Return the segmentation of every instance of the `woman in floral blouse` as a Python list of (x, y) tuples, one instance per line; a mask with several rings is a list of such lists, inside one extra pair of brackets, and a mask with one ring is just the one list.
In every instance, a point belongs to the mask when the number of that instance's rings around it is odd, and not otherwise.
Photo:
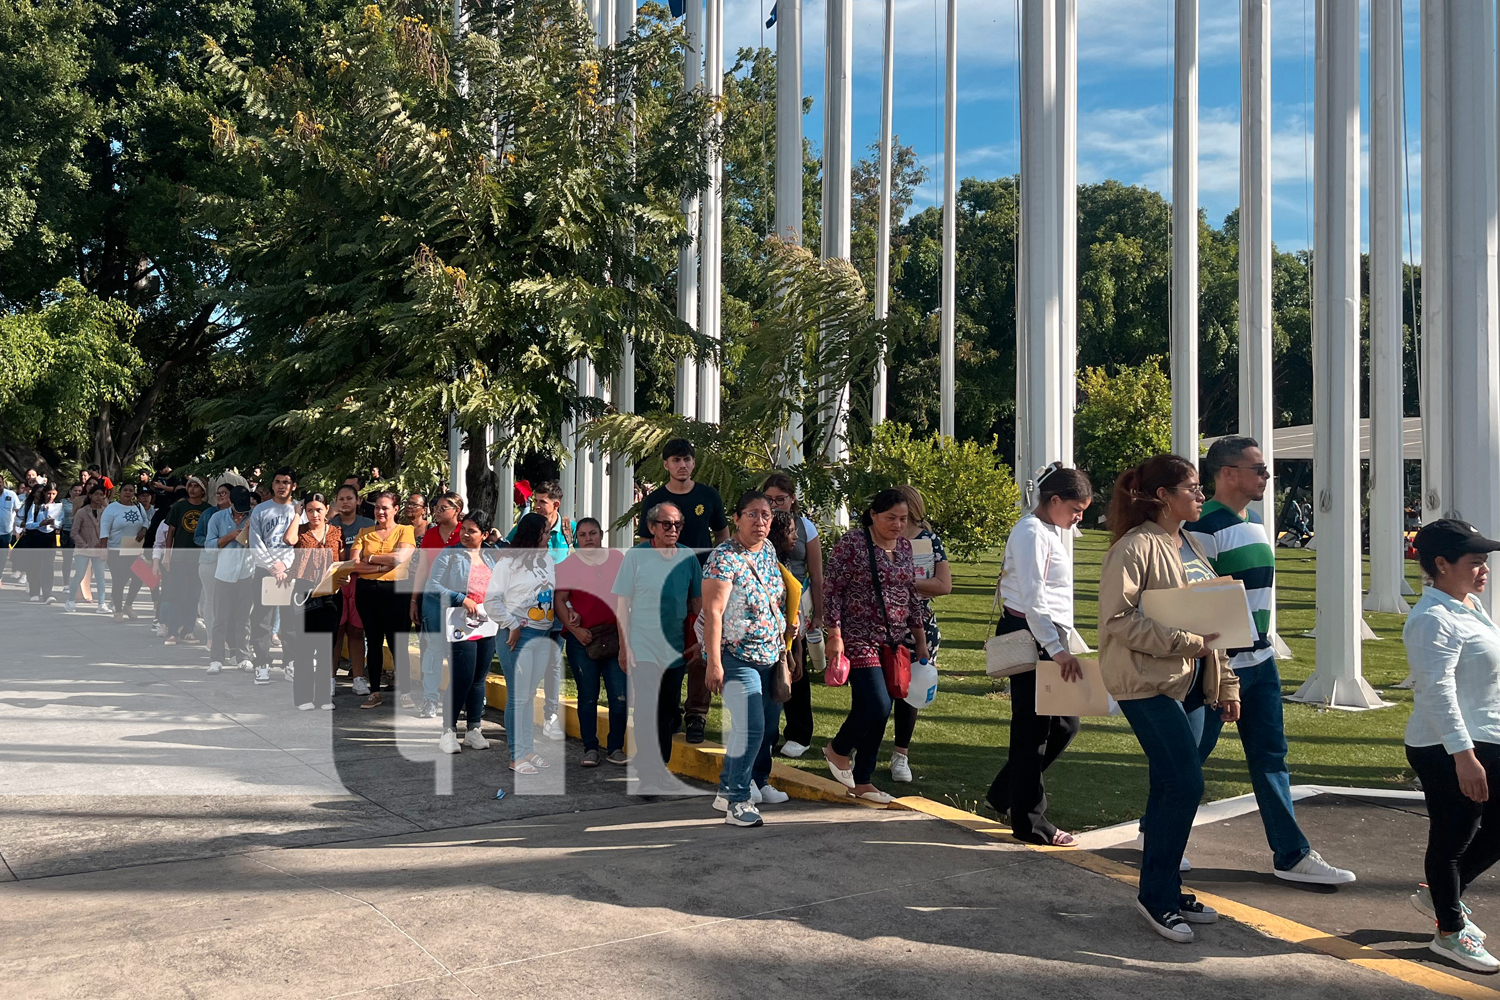
[[(767, 540), (773, 515), (767, 496), (757, 491), (746, 491), (736, 505), (734, 535), (713, 550), (703, 570), (703, 644), (706, 660), (706, 685), (715, 694), (729, 689), (723, 700), (735, 730), (728, 738), (715, 807), (725, 809), (725, 823), (737, 826), (761, 826), (763, 821), (751, 800), (751, 781), (766, 795), (771, 761), (765, 735), (778, 732), (781, 707), (770, 697), (771, 673), (785, 649), (785, 591), (774, 546)], [(786, 801), (782, 795), (765, 800)]]
[[(861, 518), (862, 530), (850, 530), (833, 549), (825, 577), (826, 651), (830, 663), (845, 654), (850, 664), (851, 708), (836, 737), (823, 750), (832, 775), (864, 800), (888, 804), (893, 799), (871, 782), (892, 704), (880, 665), (879, 648), (898, 645), (910, 633), (919, 659), (928, 656), (922, 602), (914, 587), (916, 573), (912, 546), (904, 534), (909, 518), (909, 504), (904, 494), (894, 488), (879, 492)], [(884, 607), (877, 596), (874, 575), (878, 570)]]

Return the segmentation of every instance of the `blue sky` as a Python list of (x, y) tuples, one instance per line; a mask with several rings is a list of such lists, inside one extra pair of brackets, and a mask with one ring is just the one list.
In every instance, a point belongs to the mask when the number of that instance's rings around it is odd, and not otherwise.
[[(1079, 178), (1086, 183), (1111, 178), (1156, 189), (1170, 198), (1173, 0), (1079, 0)], [(959, 0), (958, 176), (996, 177), (1016, 173), (1018, 164), (1015, 0)], [(1309, 245), (1315, 0), (1272, 0), (1273, 238), (1284, 251)], [(1215, 226), (1238, 205), (1239, 4), (1233, 0), (1203, 0), (1200, 10), (1200, 203)], [(917, 197), (918, 210), (940, 198), (942, 49), (946, 0), (896, 0), (895, 129), (901, 140), (916, 147), (933, 180)], [(882, 32), (884, 0), (854, 0), (855, 44), (854, 139), (857, 159), (878, 138)], [(1420, 245), (1420, 142), (1417, 3), (1406, 3), (1407, 110), (1414, 237)], [(815, 103), (805, 121), (808, 137), (821, 146), (825, 11), (823, 0), (804, 0), (804, 87)], [(761, 30), (773, 0), (726, 0), (726, 63), (739, 46), (774, 45), (774, 30)], [(1361, 33), (1368, 33), (1367, 3), (1361, 2)], [(1368, 94), (1361, 124), (1368, 136)], [(1365, 221), (1361, 244), (1369, 242)]]

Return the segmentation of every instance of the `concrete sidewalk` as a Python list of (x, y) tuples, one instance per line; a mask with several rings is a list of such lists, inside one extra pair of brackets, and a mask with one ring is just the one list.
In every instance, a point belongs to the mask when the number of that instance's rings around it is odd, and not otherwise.
[[(1296, 802), (1298, 820), (1311, 845), (1333, 864), (1356, 871), (1357, 883), (1336, 887), (1298, 885), (1275, 878), (1259, 812), (1253, 811), (1195, 827), (1187, 853), (1194, 867), (1184, 878), (1185, 883), (1313, 927), (1392, 956), (1446, 972), (1492, 990), (1500, 988), (1498, 977), (1472, 973), (1427, 951), (1435, 922), (1409, 905), (1409, 898), (1423, 878), (1423, 861), (1427, 832), (1427, 815), (1422, 799), (1361, 796), (1356, 792), (1323, 793)], [(1466, 896), (1478, 925), (1486, 930), (1500, 929), (1500, 879), (1493, 871), (1476, 880)], [(1140, 856), (1131, 846), (1100, 849), (1099, 854), (1138, 867)]]

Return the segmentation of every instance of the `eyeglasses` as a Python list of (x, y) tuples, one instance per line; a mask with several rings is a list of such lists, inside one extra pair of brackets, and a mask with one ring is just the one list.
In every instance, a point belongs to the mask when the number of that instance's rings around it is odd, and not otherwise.
[(783, 493), (773, 494), (768, 494), (765, 495), (771, 503), (779, 505), (784, 502), (790, 502), (795, 499), (792, 495)]
[(680, 532), (684, 525), (684, 521), (659, 521), (653, 522), (654, 525), (670, 532)]
[(1251, 471), (1261, 478), (1268, 478), (1270, 474), (1269, 467), (1264, 463), (1259, 463), (1249, 466), (1225, 466), (1222, 468), (1230, 468)]
[(1187, 492), (1202, 499), (1206, 495), (1201, 485), (1193, 485), (1191, 486), (1180, 486), (1170, 487), (1171, 490)]
[(459, 508), (453, 504), (441, 503), (434, 508), (438, 511), (457, 511)]
[(756, 521), (770, 521), (773, 515), (767, 511), (747, 510), (736, 516)]

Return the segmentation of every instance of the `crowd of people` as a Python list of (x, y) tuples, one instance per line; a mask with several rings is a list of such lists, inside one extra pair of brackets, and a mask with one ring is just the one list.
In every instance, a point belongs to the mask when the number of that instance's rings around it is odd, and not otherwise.
[[(497, 663), (507, 685), (504, 725), (511, 771), (534, 776), (563, 757), (537, 745), (531, 720), (541, 691), (544, 742), (565, 738), (559, 717), (563, 667), (576, 681), (583, 768), (626, 764), (626, 713), (634, 708), (639, 788), (663, 787), (677, 732), (701, 744), (713, 697), (722, 698), (726, 749), (714, 805), (730, 826), (762, 826), (761, 808), (789, 797), (770, 782), (773, 756), (803, 757), (814, 745), (810, 674), (850, 688), (848, 715), (821, 749), (827, 771), (861, 801), (892, 802), (875, 778), (888, 725), (896, 716), (888, 779), (908, 783), (920, 697), (912, 697), (910, 676), (938, 656), (942, 638), (932, 600), (952, 591), (952, 576), (941, 538), (926, 521), (923, 496), (909, 485), (880, 491), (830, 550), (798, 505), (795, 481), (777, 472), (727, 506), (715, 489), (694, 480), (694, 446), (679, 438), (663, 447), (667, 482), (642, 499), (637, 545), (608, 550), (602, 523), (562, 516), (560, 485), (543, 482), (506, 538), (456, 493), (367, 495), (353, 476), (331, 495), (299, 492), (296, 472), (278, 468), (267, 483), (174, 477), (168, 468), (117, 485), (92, 468), (64, 494), (33, 472), (13, 491), (0, 482), (0, 581), (9, 556), (35, 603), (93, 604), (98, 613), (132, 619), (139, 591), (148, 588), (162, 641), (203, 645), (210, 675), (238, 669), (265, 685), (279, 663), (296, 710), (333, 709), (341, 669), (362, 710), (379, 708), (399, 681), (401, 707), (439, 723), (439, 751), (485, 750), (486, 678)], [(1100, 570), (1097, 671), (1149, 760), (1149, 791), (1139, 826), (1142, 863), (1136, 908), (1162, 937), (1184, 943), (1218, 914), (1182, 888), (1186, 845), (1204, 789), (1202, 770), (1226, 723), (1236, 723), (1277, 879), (1332, 886), (1356, 880), (1312, 849), (1295, 816), (1270, 623), (1275, 567), (1273, 543), (1252, 504), (1263, 498), (1270, 473), (1254, 439), (1220, 438), (1197, 466), (1176, 455), (1158, 455), (1124, 472), (1114, 484), (1106, 522), (1113, 538)], [(1462, 521), (1427, 524), (1414, 541), (1429, 584), (1405, 627), (1416, 701), (1405, 741), (1432, 817), (1424, 883), (1411, 900), (1437, 923), (1432, 949), (1480, 972), (1499, 969), (1460, 897), (1500, 856), (1500, 824), (1488, 793), (1489, 768), (1500, 766), (1500, 634), (1473, 596), (1485, 588), (1493, 542)], [(1033, 506), (1012, 529), (1004, 549), (997, 637), (1026, 633), (1036, 661), (1055, 662), (1065, 682), (1083, 678), (1088, 649), (1075, 627), (1073, 563), (1066, 541), (1094, 499), (1087, 475), (1056, 463), (1037, 474)], [(1050, 822), (1044, 775), (1078, 733), (1079, 719), (1038, 714), (1034, 671), (1012, 673), (1009, 753), (985, 798), (1021, 841), (1071, 847), (1077, 838)], [(1255, 641), (1239, 650), (1155, 620), (1141, 609), (1146, 592), (1229, 577), (1243, 583)], [(418, 671), (409, 675), (410, 631), (420, 633)]]

